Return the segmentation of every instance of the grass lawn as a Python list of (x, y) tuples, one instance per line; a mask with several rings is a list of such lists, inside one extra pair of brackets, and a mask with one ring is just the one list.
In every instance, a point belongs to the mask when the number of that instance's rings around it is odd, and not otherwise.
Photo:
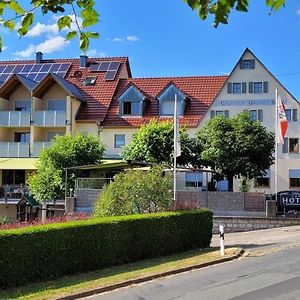
[[(146, 276), (157, 274), (164, 272), (212, 261), (217, 260), (221, 258), (219, 250), (215, 248), (209, 248), (211, 249), (194, 250), (178, 254), (152, 259), (140, 261), (135, 263), (122, 265), (104, 269), (98, 271), (64, 277), (56, 280), (53, 280), (7, 290), (0, 290), (0, 299), (51, 299), (81, 292), (114, 284)], [(231, 248), (226, 250), (225, 258), (236, 254), (241, 250), (238, 248)]]

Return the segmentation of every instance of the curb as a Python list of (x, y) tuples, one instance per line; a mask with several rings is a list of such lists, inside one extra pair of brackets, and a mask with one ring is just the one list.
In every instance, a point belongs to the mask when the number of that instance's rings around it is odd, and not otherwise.
[(126, 281), (119, 283), (98, 288), (92, 290), (86, 291), (80, 293), (62, 297), (56, 298), (54, 299), (58, 300), (73, 300), (82, 298), (115, 290), (116, 289), (126, 287), (131, 285), (145, 282), (164, 277), (190, 271), (196, 269), (198, 269), (226, 262), (231, 261), (240, 257), (245, 253), (245, 249), (241, 249), (237, 254), (232, 256), (220, 259), (213, 261), (186, 267), (160, 273), (139, 278)]

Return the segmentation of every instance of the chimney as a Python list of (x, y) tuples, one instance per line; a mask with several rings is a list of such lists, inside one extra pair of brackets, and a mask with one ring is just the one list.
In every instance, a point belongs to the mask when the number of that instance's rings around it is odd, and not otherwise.
[(38, 64), (42, 63), (43, 59), (43, 53), (39, 51), (37, 52), (36, 53), (36, 63)]
[(84, 55), (80, 55), (80, 68), (84, 68), (87, 67), (88, 57), (89, 56)]

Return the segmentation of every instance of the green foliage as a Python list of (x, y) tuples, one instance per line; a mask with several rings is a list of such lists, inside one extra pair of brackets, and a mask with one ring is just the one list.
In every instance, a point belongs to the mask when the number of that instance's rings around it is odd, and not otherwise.
[[(139, 131), (135, 134), (131, 143), (123, 150), (123, 158), (130, 160), (135, 160), (144, 161), (152, 163), (168, 165), (168, 166), (173, 165), (174, 141), (174, 131), (172, 122), (159, 122), (153, 119), (149, 124), (142, 126)], [(185, 128), (181, 127), (179, 131), (182, 155), (177, 158), (178, 165), (186, 165), (201, 166), (202, 162), (197, 154), (200, 152), (200, 146), (196, 141), (191, 139), (187, 133)]]
[[(100, 141), (92, 136), (85, 136), (78, 134), (75, 138), (70, 135), (56, 136), (53, 145), (49, 148), (42, 151), (39, 161), (37, 173), (33, 174), (28, 180), (30, 191), (37, 200), (42, 203), (55, 199), (63, 197), (65, 189), (65, 175), (64, 168), (93, 164), (99, 162), (103, 156), (104, 151), (104, 147)], [(74, 188), (74, 183), (70, 177), (75, 177), (71, 173), (76, 174), (76, 171), (72, 172), (69, 172), (68, 177), (67, 188)]]
[(194, 210), (196, 211), (174, 212), (93, 219), (80, 221), (29, 227), (21, 229), (0, 231), (0, 288), (5, 288), (43, 280), (47, 280), (75, 273), (91, 271), (119, 264), (132, 262), (142, 259), (151, 258), (184, 251), (199, 247), (209, 247), (212, 235), (212, 213), (207, 210)]
[(163, 172), (161, 168), (155, 167), (149, 171), (133, 170), (115, 175), (114, 181), (107, 185), (103, 192), (101, 194), (96, 204), (94, 215), (95, 217), (104, 216), (126, 215), (136, 213), (165, 211), (169, 209), (172, 201), (172, 198), (169, 190), (171, 185), (171, 179), (170, 175), (163, 176)]
[(239, 191), (241, 192), (249, 192), (251, 187), (251, 180), (247, 179), (246, 177), (243, 177), (241, 178), (240, 179)]
[(273, 155), (275, 147), (275, 140), (274, 133), (270, 133), (266, 129), (260, 122), (251, 120), (249, 113), (245, 112), (237, 115), (236, 117), (228, 118), (221, 116), (216, 117), (207, 122), (203, 128), (198, 131), (198, 139), (203, 148), (201, 156), (211, 167), (229, 180), (230, 190), (232, 190), (232, 183), (234, 175), (244, 176), (250, 179), (263, 175), (261, 174), (272, 165), (274, 160)]
[(0, 217), (0, 225), (7, 225), (13, 222), (11, 218), (7, 216), (2, 216), (4, 217)]
[[(91, 32), (85, 29), (99, 22), (99, 15), (95, 9), (95, 2), (91, 0), (31, 0), (32, 7), (30, 9), (26, 10), (19, 1), (0, 1), (0, 16), (3, 26), (12, 31), (16, 26), (15, 20), (21, 18), (21, 26), (18, 30), (18, 33), (21, 37), (27, 34), (34, 22), (35, 13), (39, 10), (45, 15), (49, 13), (59, 14), (63, 13), (64, 15), (57, 20), (58, 29), (61, 30), (67, 27), (66, 39), (69, 40), (77, 35), (79, 37), (80, 49), (85, 52), (88, 48), (90, 38), (96, 38), (100, 35), (96, 32)], [(78, 18), (79, 13), (83, 20), (82, 26), (79, 25)], [(77, 30), (75, 31), (71, 31), (71, 24), (74, 23)], [(73, 21), (69, 15), (74, 15)], [(0, 45), (0, 50), (1, 52), (2, 45)], [(10, 17), (13, 13), (14, 17)]]
[[(249, 0), (213, 0), (209, 1), (205, 0), (184, 0), (193, 10), (197, 10), (200, 19), (205, 20), (209, 15), (213, 15), (214, 19), (214, 23), (213, 24), (215, 28), (220, 24), (228, 24), (228, 20), (230, 13), (234, 10), (241, 12), (247, 12), (249, 5)], [(270, 8), (271, 12), (279, 9), (285, 5), (285, 0), (266, 0), (266, 6)]]

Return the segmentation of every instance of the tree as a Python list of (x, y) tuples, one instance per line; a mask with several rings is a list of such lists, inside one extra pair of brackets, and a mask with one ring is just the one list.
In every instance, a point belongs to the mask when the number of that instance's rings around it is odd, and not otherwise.
[(115, 175), (114, 181), (108, 184), (97, 201), (94, 214), (95, 217), (104, 216), (125, 215), (139, 213), (149, 213), (168, 210), (171, 206), (172, 200), (171, 194), (169, 190), (171, 185), (171, 179), (170, 175), (163, 176), (163, 170), (158, 167), (153, 167), (150, 171), (132, 170)]
[(275, 147), (275, 140), (274, 133), (268, 132), (265, 127), (261, 125), (258, 121), (251, 120), (249, 113), (245, 112), (231, 118), (227, 118), (220, 116), (214, 118), (207, 122), (203, 128), (199, 130), (197, 137), (203, 148), (203, 150), (200, 155), (214, 170), (227, 178), (229, 182), (229, 190), (233, 191), (233, 176), (243, 176), (250, 179), (263, 175), (265, 171), (273, 164), (274, 160), (273, 154)]
[[(34, 18), (36, 13), (40, 12), (45, 15), (49, 13), (62, 14), (57, 21), (58, 29), (68, 28), (69, 30), (66, 35), (66, 39), (69, 40), (77, 36), (79, 37), (80, 45), (80, 49), (84, 51), (88, 49), (90, 38), (98, 38), (100, 33), (88, 31), (87, 28), (99, 22), (99, 15), (95, 8), (95, 1), (91, 0), (32, 0), (30, 9), (26, 9), (25, 5), (21, 5), (19, 0), (6, 0), (0, 2), (0, 11), (1, 25), (12, 31), (16, 28), (16, 20), (21, 19), (21, 27), (17, 30), (20, 37), (25, 36), (34, 22)], [(247, 12), (249, 4), (249, 0), (184, 0), (193, 10), (197, 10), (199, 17), (204, 21), (210, 14), (214, 16), (214, 22), (213, 24), (216, 28), (220, 23), (224, 24), (228, 24), (228, 18), (233, 9), (242, 12)], [(270, 7), (271, 11), (276, 11), (285, 5), (285, 0), (266, 0), (266, 6)], [(79, 23), (78, 18), (79, 14), (83, 21), (81, 26)], [(73, 22), (77, 30), (70, 29)], [(2, 48), (2, 41), (0, 36), (0, 51)], [(74, 20), (69, 16), (74, 15)]]
[[(79, 134), (75, 138), (70, 135), (56, 136), (53, 145), (49, 148), (42, 151), (38, 164), (37, 172), (30, 177), (28, 181), (29, 187), (32, 194), (39, 202), (44, 203), (51, 200), (60, 198), (64, 196), (65, 188), (65, 175), (64, 168), (94, 164), (100, 162), (104, 152), (104, 147), (100, 141), (92, 136), (84, 136)], [(74, 183), (72, 179), (76, 173), (76, 171), (72, 172), (73, 174), (68, 173), (67, 184), (67, 188), (74, 188)]]
[[(30, 9), (25, 8), (26, 4), (20, 4), (20, 1), (12, 0), (0, 1), (0, 11), (1, 25), (2, 25), (12, 31), (16, 28), (16, 20), (21, 19), (21, 25), (17, 31), (20, 37), (25, 36), (34, 23), (35, 14), (40, 12), (44, 15), (51, 13), (61, 15), (57, 20), (58, 29), (61, 30), (65, 28), (69, 29), (66, 35), (66, 40), (70, 40), (77, 36), (79, 37), (80, 45), (80, 49), (84, 51), (88, 49), (90, 38), (99, 38), (99, 33), (88, 31), (87, 28), (99, 22), (99, 15), (95, 8), (95, 2), (91, 0), (32, 0)], [(82, 26), (79, 21), (79, 14), (83, 21), (82, 20)], [(76, 30), (72, 29), (71, 24), (74, 23)], [(2, 41), (0, 36), (0, 51), (2, 47)], [(73, 15), (73, 20), (71, 17)]]
[[(209, 15), (213, 15), (214, 19), (214, 23), (213, 24), (215, 28), (220, 24), (228, 24), (228, 20), (229, 16), (233, 9), (240, 12), (247, 12), (249, 5), (249, 0), (209, 0), (211, 1), (203, 0), (184, 0), (193, 10), (197, 10), (200, 19), (205, 20)], [(286, 0), (266, 0), (265, 2), (267, 7), (269, 7), (271, 11), (276, 11), (285, 5)]]
[[(122, 153), (125, 159), (130, 160), (135, 160), (144, 161), (157, 164), (163, 164), (168, 166), (173, 165), (174, 141), (174, 131), (172, 122), (159, 122), (155, 120), (151, 120), (149, 124), (142, 126), (139, 131), (135, 134), (131, 143), (126, 147)], [(178, 165), (186, 165), (201, 166), (201, 161), (199, 158), (198, 154), (201, 150), (199, 145), (196, 140), (192, 140), (188, 135), (185, 128), (181, 127), (179, 131), (181, 148), (182, 155), (177, 159)]]

